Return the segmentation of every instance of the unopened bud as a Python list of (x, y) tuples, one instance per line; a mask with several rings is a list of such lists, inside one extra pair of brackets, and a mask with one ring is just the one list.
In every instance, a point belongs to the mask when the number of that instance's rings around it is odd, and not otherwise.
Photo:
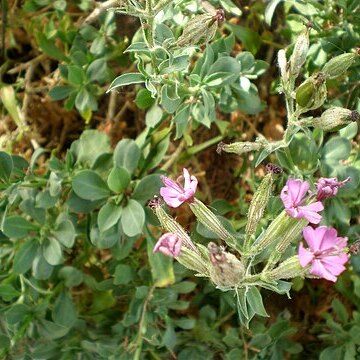
[(274, 269), (270, 272), (266, 274), (264, 274), (268, 279), (272, 280), (289, 279), (294, 278), (299, 276), (304, 277), (305, 275), (308, 271), (306, 268), (301, 267), (301, 265), (299, 261), (298, 255), (290, 257), (283, 262), (279, 264), (279, 266)]
[(195, 197), (193, 202), (189, 204), (191, 210), (194, 214), (199, 222), (205, 226), (208, 229), (217, 235), (220, 239), (224, 241), (230, 246), (234, 248), (238, 248), (236, 238), (228, 232), (222, 224), (216, 215), (209, 209), (201, 201), (196, 198)]
[(326, 99), (327, 95), (327, 90), (325, 80), (325, 75), (322, 73), (317, 73), (306, 80), (300, 85), (296, 92), (296, 101), (299, 106), (307, 111), (316, 109), (322, 105)]
[(309, 48), (309, 29), (307, 28), (303, 33), (299, 35), (296, 41), (294, 49), (292, 54), (290, 58), (290, 74), (294, 76), (296, 78), (299, 74), (303, 65), (304, 65)]
[(353, 64), (358, 55), (357, 53), (347, 53), (339, 55), (333, 58), (325, 64), (322, 70), (326, 77), (330, 79), (338, 77), (347, 71), (349, 67)]
[(286, 53), (284, 49), (280, 49), (278, 53), (278, 64), (280, 71), (281, 77), (284, 83), (288, 80), (287, 68), (287, 64)]
[(208, 245), (209, 256), (211, 264), (210, 269), (210, 279), (221, 289), (226, 290), (230, 288), (234, 288), (238, 286), (243, 278), (244, 274), (244, 267), (241, 261), (234, 255), (228, 252), (224, 251), (224, 248), (217, 246), (215, 243), (211, 242)]
[(206, 259), (206, 258), (200, 255), (202, 254), (198, 251), (196, 252), (186, 247), (182, 247), (180, 255), (176, 258), (177, 261), (184, 266), (189, 269), (195, 271), (201, 276), (205, 276), (209, 277), (211, 275), (210, 274), (208, 269), (210, 265)]
[(346, 125), (350, 123), (359, 119), (359, 113), (356, 111), (352, 111), (345, 108), (338, 107), (334, 107), (327, 110), (319, 117), (312, 119), (310, 125), (315, 126), (313, 127), (319, 128), (326, 131), (335, 130), (339, 127)]
[(225, 14), (222, 9), (218, 9), (215, 15), (204, 14), (196, 16), (190, 20), (184, 29), (182, 35), (178, 39), (176, 43), (177, 46), (180, 47), (196, 45), (202, 45), (208, 43), (214, 36), (219, 25), (223, 22), (225, 18)]
[(276, 244), (276, 252), (280, 254), (284, 252), (290, 243), (297, 238), (308, 223), (308, 221), (304, 219), (292, 218), (287, 215), (286, 211), (284, 211), (276, 217), (271, 223), (265, 232), (259, 237), (250, 250), (250, 253), (259, 253), (272, 244)]
[(227, 153), (234, 153), (240, 155), (251, 151), (255, 151), (261, 149), (264, 145), (261, 144), (256, 142), (239, 142), (228, 144), (226, 144), (222, 142), (220, 142), (217, 147), (217, 153), (219, 154), (223, 151)]
[(182, 240), (183, 245), (194, 251), (198, 251), (198, 250), (187, 233), (182, 227), (182, 226), (175, 221), (172, 217), (167, 214), (161, 205), (160, 199), (156, 195), (153, 199), (148, 202), (148, 205), (153, 211), (157, 217), (161, 225), (166, 231), (170, 233), (175, 234)]
[(308, 224), (308, 220), (304, 219), (292, 219), (292, 224), (290, 224), (284, 232), (275, 248), (276, 252), (282, 253), (286, 250), (289, 245), (301, 235), (303, 230)]
[(251, 202), (247, 216), (247, 222), (245, 232), (247, 238), (255, 234), (257, 226), (263, 215), (268, 202), (270, 196), (271, 188), (273, 182), (271, 172), (265, 176), (256, 192), (255, 192)]

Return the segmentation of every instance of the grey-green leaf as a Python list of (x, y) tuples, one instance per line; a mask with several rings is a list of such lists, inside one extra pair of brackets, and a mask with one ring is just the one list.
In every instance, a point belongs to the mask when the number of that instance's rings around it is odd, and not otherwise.
[(127, 169), (131, 174), (136, 169), (141, 155), (140, 149), (133, 139), (122, 139), (117, 145), (114, 152), (114, 164), (119, 167), (123, 167)]
[(122, 207), (116, 205), (112, 203), (106, 203), (100, 210), (98, 216), (98, 225), (101, 233), (109, 229), (116, 224), (119, 220), (121, 216), (122, 211)]
[(81, 198), (87, 200), (93, 201), (103, 199), (109, 196), (110, 192), (106, 184), (102, 178), (95, 172), (90, 170), (83, 170), (76, 175), (73, 179), (72, 183), (72, 187), (75, 193)]
[(142, 231), (143, 226), (145, 222), (145, 213), (143, 208), (136, 200), (130, 199), (127, 205), (123, 208), (123, 212), (121, 218), (121, 223), (124, 233), (128, 236), (134, 236), (139, 235)]
[(8, 182), (9, 179), (11, 175), (13, 168), (13, 161), (11, 156), (5, 152), (1, 151), (0, 152), (0, 181), (4, 182)]

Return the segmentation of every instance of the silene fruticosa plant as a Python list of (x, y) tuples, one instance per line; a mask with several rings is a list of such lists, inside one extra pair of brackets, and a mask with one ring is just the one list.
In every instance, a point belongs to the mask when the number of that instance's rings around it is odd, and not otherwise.
[[(203, 203), (195, 196), (198, 180), (184, 168), (183, 173), (176, 181), (164, 176), (160, 177), (164, 185), (160, 190), (161, 198), (156, 196), (149, 203), (165, 231), (156, 244), (154, 251), (173, 257), (186, 267), (196, 272), (197, 276), (209, 278), (216, 287), (223, 291), (233, 291), (236, 298), (240, 321), (247, 326), (254, 315), (267, 316), (259, 288), (263, 288), (282, 294), (289, 294), (292, 285), (289, 280), (297, 277), (322, 278), (334, 282), (345, 269), (345, 264), (349, 261), (348, 238), (340, 236), (335, 228), (320, 225), (326, 199), (337, 195), (338, 189), (345, 186), (352, 179), (320, 178), (312, 189), (309, 182), (301, 179), (289, 178), (280, 195), (284, 210), (264, 227), (261, 222), (268, 204), (274, 179), (282, 170), (279, 166), (269, 163), (266, 167), (267, 174), (263, 179), (253, 197), (248, 212), (245, 232), (236, 232), (228, 222), (224, 223)], [(288, 115), (288, 125), (282, 141), (270, 142), (262, 138), (253, 143), (247, 142), (229, 144), (219, 143), (218, 152), (224, 151), (240, 154), (256, 150), (262, 150), (257, 160), (261, 161), (273, 151), (288, 147), (294, 135), (300, 131), (310, 132), (309, 127), (319, 128), (325, 131), (333, 130), (358, 120), (358, 113), (344, 108), (334, 107), (326, 110), (318, 117), (302, 117), (306, 112), (319, 108), (327, 98), (326, 79), (334, 78), (344, 73), (356, 59), (358, 53), (348, 53), (335, 57), (325, 64), (321, 72), (312, 75), (296, 88), (295, 81), (304, 65), (309, 45), (309, 26), (296, 40), (293, 52), (288, 61), (284, 50), (280, 50), (278, 56), (281, 75), (281, 87), (285, 96)], [(197, 221), (223, 241), (226, 247), (209, 241), (207, 247), (193, 241), (186, 231), (163, 209), (163, 202), (174, 209), (186, 202), (197, 219)]]

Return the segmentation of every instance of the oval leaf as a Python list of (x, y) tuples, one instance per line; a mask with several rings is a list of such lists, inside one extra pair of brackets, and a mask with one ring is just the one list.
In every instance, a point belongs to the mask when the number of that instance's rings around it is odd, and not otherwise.
[(74, 192), (81, 198), (87, 200), (93, 201), (102, 199), (107, 197), (111, 194), (106, 184), (100, 176), (96, 172), (89, 170), (84, 170), (80, 172), (73, 178), (72, 185)]

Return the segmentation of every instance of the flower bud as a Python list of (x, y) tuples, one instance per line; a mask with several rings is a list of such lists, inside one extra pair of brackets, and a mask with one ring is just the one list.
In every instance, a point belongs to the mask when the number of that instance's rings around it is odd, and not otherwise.
[(153, 253), (160, 252), (166, 256), (175, 257), (179, 256), (181, 251), (182, 239), (176, 234), (168, 233), (164, 233), (159, 239), (155, 245), (154, 250), (153, 248)]
[(305, 219), (301, 219), (289, 217), (285, 211), (284, 211), (276, 217), (272, 222), (264, 233), (259, 237), (250, 250), (250, 252), (255, 254), (260, 252), (272, 244), (276, 244), (276, 252), (280, 253), (284, 252), (288, 245), (300, 235), (302, 231), (309, 222)]
[(309, 28), (307, 28), (303, 33), (299, 35), (296, 41), (294, 49), (292, 54), (290, 58), (290, 74), (294, 76), (296, 78), (299, 74), (303, 65), (304, 65), (309, 48)]
[(176, 257), (176, 259), (180, 264), (189, 269), (197, 272), (199, 277), (200, 276), (210, 277), (210, 273), (208, 269), (210, 265), (207, 259), (200, 254), (200, 252), (195, 252), (192, 250), (186, 247), (182, 247), (180, 255)]
[(280, 71), (281, 77), (284, 83), (287, 82), (288, 78), (287, 68), (287, 64), (286, 53), (284, 49), (280, 49), (278, 53), (278, 64)]
[(230, 253), (225, 252), (223, 248), (218, 246), (215, 243), (211, 242), (208, 245), (209, 256), (211, 264), (210, 269), (210, 279), (221, 289), (226, 290), (237, 287), (241, 281), (244, 275), (244, 267), (241, 261), (234, 255)]
[(306, 80), (300, 85), (296, 92), (296, 101), (299, 106), (307, 111), (315, 109), (319, 107), (323, 104), (326, 99), (327, 95), (327, 90), (325, 80), (325, 75), (322, 73), (317, 73)]
[(333, 58), (325, 64), (322, 70), (326, 77), (330, 79), (338, 77), (347, 71), (349, 67), (353, 64), (358, 55), (357, 53), (345, 53), (340, 55)]
[(237, 242), (234, 236), (229, 233), (221, 223), (217, 216), (209, 209), (201, 201), (194, 197), (194, 202), (189, 205), (191, 210), (194, 214), (199, 222), (211, 231), (218, 235), (220, 239), (226, 242), (230, 246), (238, 250)]
[(304, 219), (291, 219), (296, 221), (295, 222), (293, 221), (287, 228), (282, 235), (280, 240), (276, 246), (275, 249), (277, 252), (282, 253), (286, 250), (290, 243), (296, 239), (301, 235), (303, 230), (307, 225), (309, 223), (308, 220)]
[(346, 125), (350, 123), (359, 119), (359, 113), (356, 111), (352, 111), (345, 108), (338, 107), (334, 107), (327, 110), (319, 117), (315, 118), (311, 120), (310, 125), (323, 130), (326, 131), (336, 130), (338, 127)]
[(154, 212), (163, 228), (168, 232), (176, 235), (183, 241), (183, 245), (194, 251), (198, 252), (198, 250), (185, 230), (170, 216), (165, 212), (161, 205), (161, 201), (158, 197), (154, 197), (153, 199), (149, 201), (148, 205)]
[(230, 144), (226, 144), (222, 142), (220, 142), (217, 147), (217, 152), (219, 155), (223, 151), (227, 153), (234, 153), (240, 155), (251, 151), (255, 151), (261, 149), (264, 145), (261, 144), (256, 142), (238, 142)]
[(257, 226), (264, 213), (266, 207), (270, 196), (271, 187), (273, 182), (271, 173), (268, 173), (262, 181), (259, 187), (255, 193), (251, 202), (247, 216), (248, 221), (247, 222), (245, 232), (247, 238), (255, 234)]
[(190, 20), (184, 29), (182, 35), (178, 39), (176, 43), (177, 46), (180, 47), (196, 45), (200, 45), (208, 43), (214, 36), (219, 25), (224, 21), (225, 17), (224, 11), (222, 9), (218, 9), (215, 15), (204, 14), (196, 16)]
[(268, 279), (273, 280), (288, 279), (297, 277), (299, 276), (304, 277), (305, 275), (308, 271), (307, 269), (302, 267), (299, 261), (298, 254), (287, 259), (283, 262), (279, 264), (280, 265), (268, 273), (263, 275)]

